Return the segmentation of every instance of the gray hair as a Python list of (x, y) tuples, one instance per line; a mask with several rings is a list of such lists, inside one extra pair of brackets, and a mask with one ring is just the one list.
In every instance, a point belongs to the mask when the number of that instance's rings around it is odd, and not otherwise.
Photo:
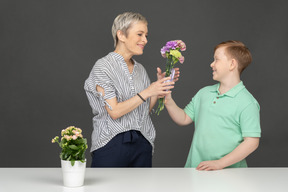
[(140, 21), (147, 23), (148, 23), (145, 17), (138, 13), (129, 12), (125, 12), (117, 16), (114, 21), (112, 27), (112, 34), (114, 41), (114, 46), (115, 48), (118, 42), (117, 31), (120, 30), (127, 36), (127, 32), (129, 28), (130, 28), (132, 23)]

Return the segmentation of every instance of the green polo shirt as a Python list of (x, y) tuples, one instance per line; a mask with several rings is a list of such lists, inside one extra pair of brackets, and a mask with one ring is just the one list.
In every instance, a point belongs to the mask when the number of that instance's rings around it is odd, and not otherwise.
[[(192, 143), (185, 167), (197, 167), (200, 162), (211, 160), (217, 160), (230, 153), (243, 141), (244, 137), (260, 137), (261, 132), (260, 123), (260, 107), (257, 101), (245, 87), (242, 81), (241, 82), (224, 94), (220, 95), (219, 90), (220, 84), (204, 87), (194, 96), (189, 104), (184, 109), (185, 113), (192, 119), (195, 124), (195, 129)], [(243, 160), (229, 167), (247, 167), (246, 160)]]

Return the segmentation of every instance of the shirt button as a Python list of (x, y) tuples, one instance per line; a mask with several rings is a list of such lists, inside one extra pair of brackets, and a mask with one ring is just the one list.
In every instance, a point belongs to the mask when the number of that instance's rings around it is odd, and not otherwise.
[(216, 101), (212, 102), (215, 104), (216, 104)]
[(131, 89), (134, 89), (133, 85), (132, 87), (131, 85)]
[(216, 98), (219, 99), (219, 97)]
[(132, 77), (129, 77), (130, 80), (132, 80)]

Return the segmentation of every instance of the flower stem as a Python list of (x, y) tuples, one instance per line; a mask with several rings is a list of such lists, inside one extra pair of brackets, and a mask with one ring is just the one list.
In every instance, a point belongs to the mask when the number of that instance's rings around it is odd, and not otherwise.
[[(169, 77), (171, 73), (172, 68), (173, 70), (174, 65), (177, 61), (177, 59), (175, 63), (175, 60), (174, 60), (172, 55), (170, 55), (167, 57), (166, 66), (166, 70), (165, 77)], [(158, 103), (159, 103), (157, 108), (156, 110), (156, 114), (159, 115), (160, 113), (164, 108), (165, 97), (163, 98), (158, 99)]]

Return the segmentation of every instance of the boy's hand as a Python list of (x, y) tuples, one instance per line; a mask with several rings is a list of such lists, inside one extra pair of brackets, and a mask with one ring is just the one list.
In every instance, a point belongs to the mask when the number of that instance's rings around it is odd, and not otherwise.
[(202, 171), (206, 171), (219, 170), (225, 168), (223, 167), (222, 166), (219, 160), (214, 160), (212, 161), (204, 161), (199, 164), (196, 168), (196, 170)]

